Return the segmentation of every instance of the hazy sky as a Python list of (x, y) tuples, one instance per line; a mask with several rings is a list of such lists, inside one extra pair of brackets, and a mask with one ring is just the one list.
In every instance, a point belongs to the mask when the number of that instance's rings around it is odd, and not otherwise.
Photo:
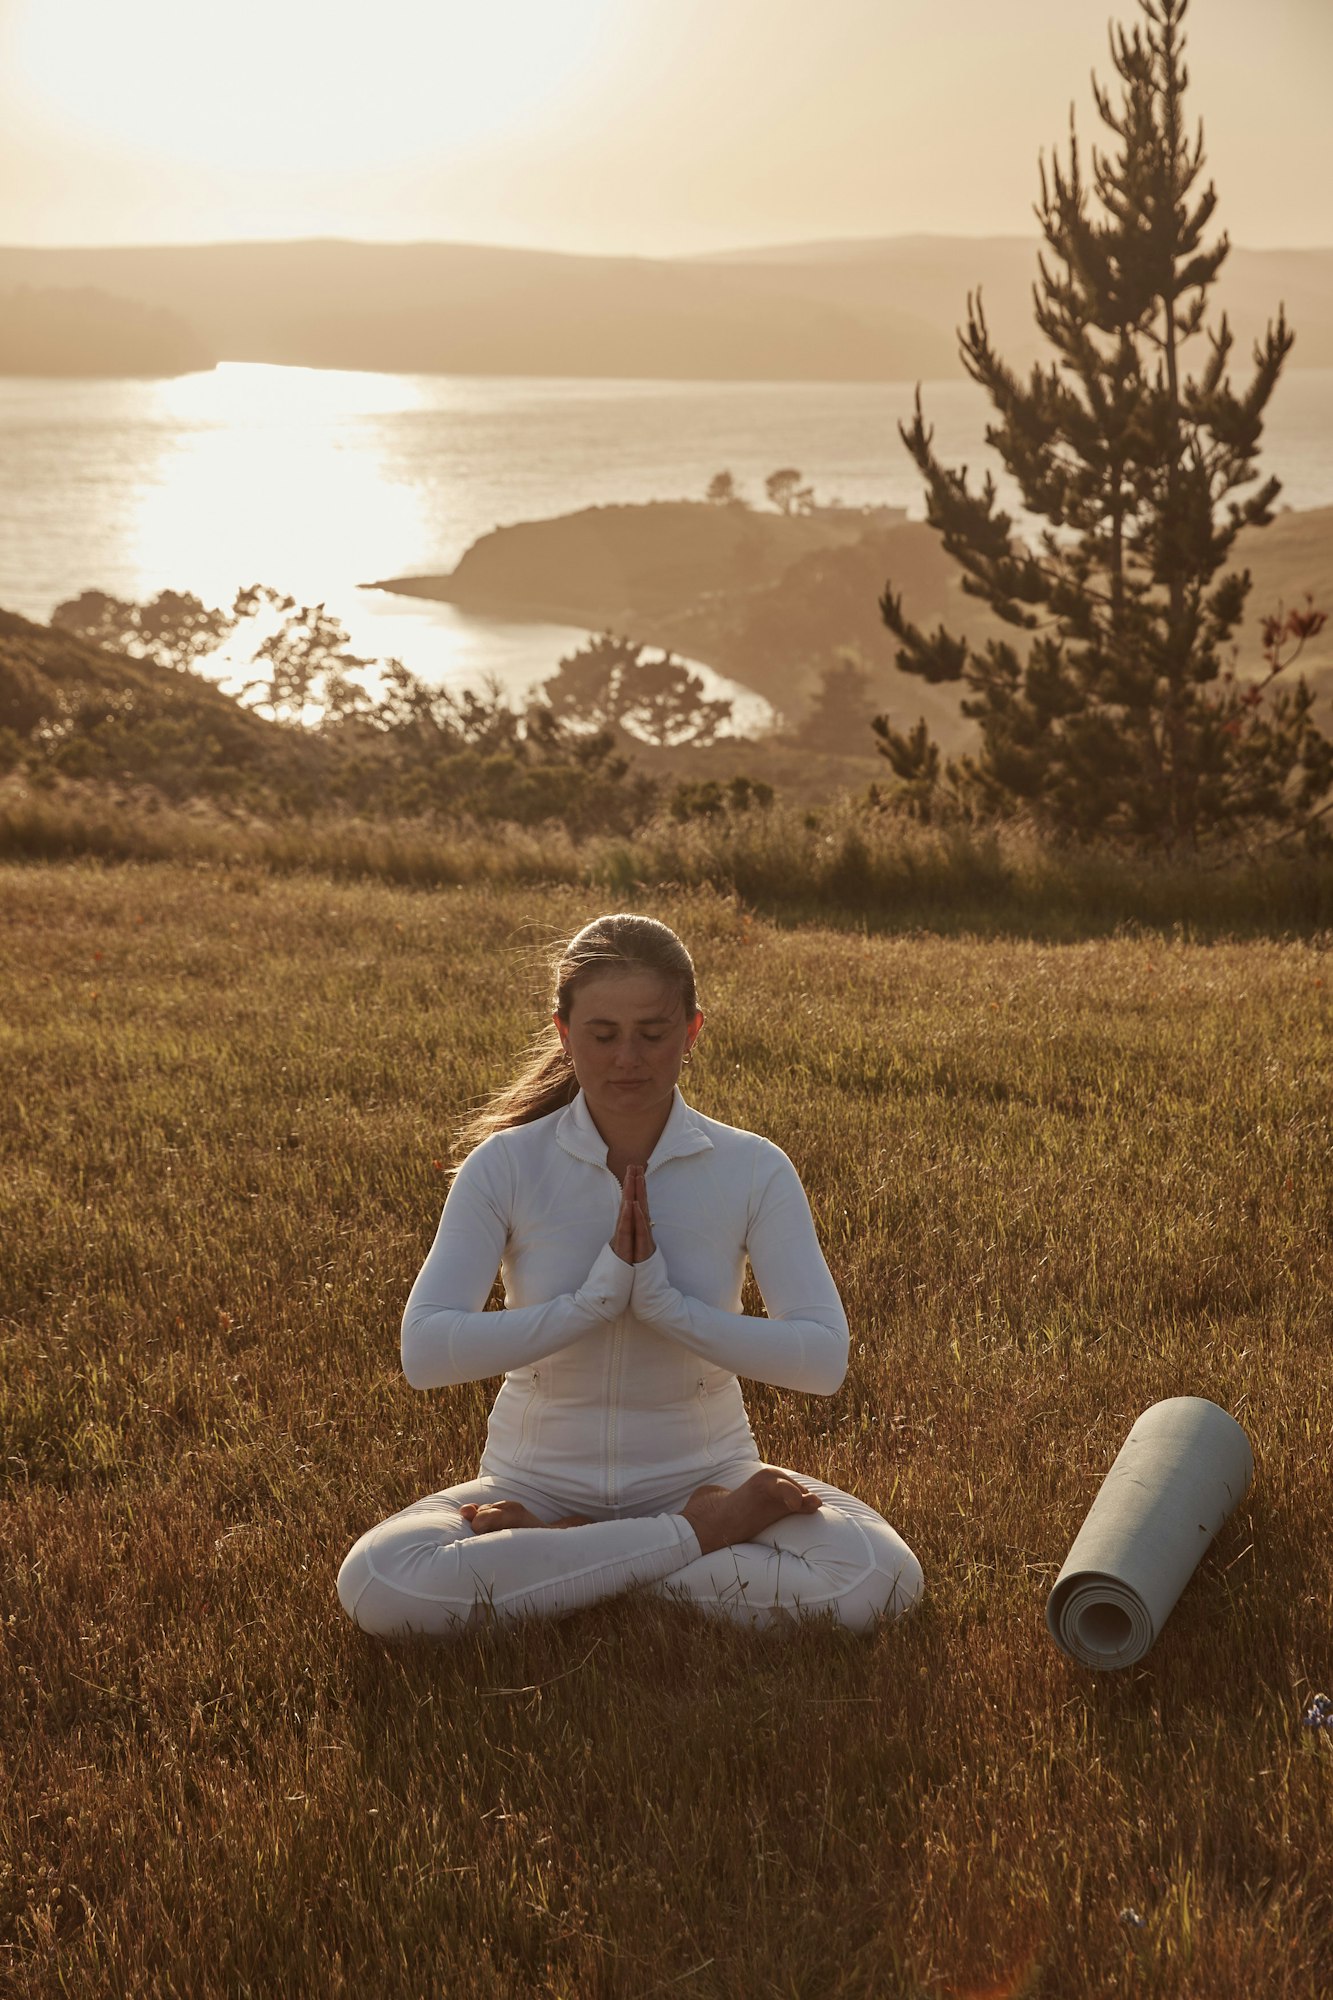
[[(1072, 101), (1085, 139), (1098, 131), (1089, 72), (1108, 78), (1107, 21), (1139, 18), (1127, 0), (850, 0), (313, 0), (0, 0), (0, 242), (85, 244), (327, 235), (485, 242), (590, 252), (666, 255), (813, 237), (1032, 232), (1038, 149), (1063, 140)], [(1204, 118), (1209, 166), (1232, 241), (1251, 246), (1333, 245), (1333, 0), (1194, 0), (1186, 25), (1191, 112)]]

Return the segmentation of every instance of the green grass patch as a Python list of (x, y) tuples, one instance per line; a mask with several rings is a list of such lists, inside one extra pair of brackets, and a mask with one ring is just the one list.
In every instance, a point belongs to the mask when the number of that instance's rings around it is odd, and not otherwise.
[[(435, 1224), (455, 1129), (508, 1069), (546, 1003), (541, 947), (608, 905), (597, 881), (533, 887), (474, 879), (427, 890), (197, 857), (192, 863), (9, 865), (0, 871), (3, 1265), (0, 1275), (0, 1797), (0, 1985), (17, 1994), (611, 1996), (1314, 1995), (1333, 1990), (1333, 1910), (1326, 1867), (1333, 1742), (1300, 1726), (1304, 1704), (1333, 1678), (1329, 1505), (1331, 954), (1318, 940), (1000, 939), (776, 927), (706, 885), (635, 894), (695, 949), (708, 1021), (689, 1091), (703, 1111), (768, 1133), (799, 1162), (854, 1331), (849, 1379), (831, 1400), (748, 1389), (761, 1448), (879, 1505), (922, 1555), (928, 1594), (912, 1619), (859, 1641), (815, 1625), (774, 1643), (628, 1599), (558, 1624), (397, 1651), (358, 1636), (336, 1605), (336, 1566), (370, 1521), (475, 1469), (493, 1384), (415, 1395), (397, 1368), (397, 1318)], [(1044, 1634), (1044, 1594), (1137, 1411), (1172, 1393), (1204, 1393), (1237, 1412), (1255, 1444), (1259, 1478), (1139, 1670), (1097, 1679), (1068, 1664)]]

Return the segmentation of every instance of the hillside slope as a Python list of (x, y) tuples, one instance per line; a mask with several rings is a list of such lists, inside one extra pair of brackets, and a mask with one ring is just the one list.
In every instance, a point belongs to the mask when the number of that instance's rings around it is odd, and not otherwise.
[(40, 743), (54, 768), (71, 778), (111, 776), (127, 781), (144, 780), (159, 790), (184, 796), (216, 789), (232, 791), (241, 783), (260, 786), (281, 770), (288, 779), (305, 758), (301, 733), (259, 716), (200, 676), (102, 649), (64, 631), (0, 609), (0, 728), (19, 740)]
[(73, 703), (93, 700), (122, 712), (188, 718), (204, 729), (225, 729), (238, 745), (257, 748), (271, 737), (276, 726), (243, 707), (205, 678), (97, 647), (64, 630), (0, 609), (0, 724), (23, 735), (68, 713)]

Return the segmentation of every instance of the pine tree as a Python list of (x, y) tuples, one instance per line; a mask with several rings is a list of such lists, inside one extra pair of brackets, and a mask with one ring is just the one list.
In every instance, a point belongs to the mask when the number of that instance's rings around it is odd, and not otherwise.
[[(1333, 747), (1314, 724), (1306, 685), (1266, 695), (1234, 674), (1231, 643), (1250, 586), (1249, 572), (1226, 567), (1240, 529), (1269, 523), (1280, 483), (1270, 476), (1246, 497), (1231, 497), (1254, 482), (1264, 412), (1293, 339), (1281, 310), (1256, 348), (1249, 386), (1233, 390), (1228, 368), (1234, 339), (1224, 315), (1216, 331), (1204, 326), (1209, 291), (1229, 250), (1227, 236), (1204, 242), (1218, 200), (1212, 184), (1199, 191), (1204, 137), (1185, 132), (1182, 24), (1189, 0), (1138, 0), (1145, 23), (1110, 35), (1120, 99), (1094, 81), (1097, 112), (1116, 140), (1108, 154), (1092, 149), (1087, 183), (1071, 118), (1068, 166), (1042, 160), (1038, 217), (1045, 243), (1034, 291), (1035, 319), (1056, 356), (1022, 383), (994, 351), (979, 294), (969, 297), (961, 358), (997, 412), (985, 435), (1017, 484), (1033, 528), (1024, 533), (1001, 507), (989, 473), (978, 491), (935, 457), (918, 390), (914, 420), (900, 434), (926, 479), (928, 518), (963, 569), (963, 587), (1006, 623), (1031, 635), (1025, 659), (1004, 639), (977, 650), (939, 628), (928, 637), (904, 617), (901, 596), (888, 586), (879, 609), (901, 645), (897, 665), (932, 682), (964, 682), (963, 711), (980, 723), (981, 751), (948, 767), (953, 788), (981, 813), (1027, 812), (1038, 824), (1067, 835), (1107, 835), (1171, 850), (1264, 821), (1290, 828), (1312, 822), (1333, 782)], [(881, 749), (903, 776), (921, 771), (925, 731), (903, 738), (877, 717)], [(1278, 621), (1297, 645), (1324, 622), (1314, 609)], [(1197, 378), (1184, 372), (1184, 351), (1202, 332), (1207, 349)], [(1292, 660), (1267, 649), (1268, 682)]]

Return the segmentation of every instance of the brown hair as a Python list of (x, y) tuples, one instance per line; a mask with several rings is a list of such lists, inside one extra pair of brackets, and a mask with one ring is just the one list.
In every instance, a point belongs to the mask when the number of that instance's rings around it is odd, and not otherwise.
[[(686, 946), (668, 926), (651, 917), (628, 913), (615, 913), (595, 918), (560, 949), (553, 961), (554, 996), (551, 1010), (567, 1022), (577, 988), (589, 977), (608, 970), (649, 970), (678, 989), (686, 1018), (699, 1011), (694, 966)], [(473, 1115), (459, 1135), (459, 1157), (493, 1133), (532, 1122), (573, 1101), (580, 1086), (552, 1025), (536, 1038), (524, 1068)]]

